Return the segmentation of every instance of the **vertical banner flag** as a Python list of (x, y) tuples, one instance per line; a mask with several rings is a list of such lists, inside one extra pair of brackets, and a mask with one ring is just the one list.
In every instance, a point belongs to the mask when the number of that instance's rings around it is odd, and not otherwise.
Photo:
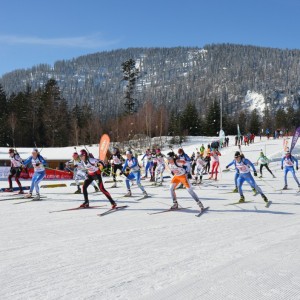
[(298, 140), (300, 133), (300, 128), (299, 126), (296, 130), (292, 139), (290, 150), (290, 153), (292, 153), (292, 151), (294, 148)]
[(110, 138), (107, 134), (103, 134), (100, 140), (99, 145), (99, 159), (104, 161), (106, 157), (107, 152), (110, 144)]
[(240, 141), (241, 134), (239, 126), (239, 124), (237, 124), (237, 130), (238, 138)]

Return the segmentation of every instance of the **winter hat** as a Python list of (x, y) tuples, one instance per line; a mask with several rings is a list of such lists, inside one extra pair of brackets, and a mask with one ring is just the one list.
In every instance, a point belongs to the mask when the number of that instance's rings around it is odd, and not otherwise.
[(238, 151), (236, 151), (234, 157), (236, 158), (241, 156), (240, 152)]

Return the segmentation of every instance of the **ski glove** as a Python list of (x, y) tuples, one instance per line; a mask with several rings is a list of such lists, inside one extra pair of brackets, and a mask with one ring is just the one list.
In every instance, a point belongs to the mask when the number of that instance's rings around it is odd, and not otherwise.
[(283, 166), (281, 166), (282, 171), (283, 170)]
[(255, 170), (254, 172), (254, 176), (257, 176), (257, 172)]
[(298, 166), (296, 166), (296, 170), (298, 170)]

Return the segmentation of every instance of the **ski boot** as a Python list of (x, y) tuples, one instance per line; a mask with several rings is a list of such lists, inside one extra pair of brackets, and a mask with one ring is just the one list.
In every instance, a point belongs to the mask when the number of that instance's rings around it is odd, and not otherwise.
[(117, 206), (116, 202), (112, 200), (111, 203), (112, 207), (110, 208), (115, 209), (117, 208)]
[(273, 178), (275, 178), (277, 177), (273, 174), (272, 173)]
[(21, 190), (17, 193), (20, 194), (24, 194), (24, 192), (25, 191)]
[(268, 201), (267, 197), (263, 194), (261, 195), (263, 199), (267, 204)]
[(259, 176), (258, 177), (258, 178), (262, 178), (264, 176), (261, 175)]
[(287, 190), (289, 188), (287, 187), (289, 186), (285, 185), (282, 190)]
[(32, 193), (30, 192), (23, 197), (25, 198), (32, 198)]
[(132, 196), (131, 191), (128, 191), (127, 194), (124, 195), (124, 197), (131, 197)]
[(37, 193), (36, 196), (31, 200), (37, 201), (41, 200), (40, 196), (41, 195)]
[(99, 192), (99, 188), (95, 186), (94, 185), (95, 192)]
[(86, 201), (79, 206), (82, 208), (88, 208), (89, 207), (89, 203), (90, 202)]
[(178, 208), (178, 202), (177, 201), (173, 201), (173, 204), (170, 209), (173, 210), (179, 209)]
[(245, 201), (245, 197), (242, 195), (240, 198), (239, 203), (244, 203)]
[(81, 189), (77, 189), (74, 193), (75, 194), (81, 194)]
[(143, 191), (143, 197), (146, 198), (148, 197), (148, 195), (146, 191)]
[(197, 201), (197, 205), (198, 205), (201, 211), (201, 213), (204, 209), (204, 207), (201, 201)]
[(235, 193), (238, 193), (238, 188), (237, 187), (231, 192)]

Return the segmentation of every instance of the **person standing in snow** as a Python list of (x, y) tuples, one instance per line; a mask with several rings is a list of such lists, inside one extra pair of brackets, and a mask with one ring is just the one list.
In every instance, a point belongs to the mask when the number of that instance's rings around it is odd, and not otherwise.
[(291, 155), (290, 151), (287, 151), (284, 157), (282, 158), (281, 163), (281, 167), (282, 171), (284, 168), (284, 180), (285, 184), (283, 188), (283, 190), (288, 190), (287, 177), (288, 172), (291, 172), (294, 178), (294, 179), (298, 185), (299, 190), (300, 192), (300, 184), (298, 178), (297, 178), (295, 173), (294, 164), (296, 164), (296, 170), (298, 170), (298, 161), (295, 157)]
[(275, 176), (269, 168), (268, 163), (269, 165), (269, 159), (265, 156), (263, 152), (261, 150), (260, 155), (260, 156), (257, 161), (257, 162), (260, 166), (260, 174), (259, 178), (262, 178), (262, 171), (263, 167), (265, 167), (273, 177), (274, 179), (275, 177)]
[(19, 187), (19, 194), (24, 194), (24, 192), (21, 184), (19, 180), (20, 175), (22, 171), (22, 160), (20, 156), (16, 153), (14, 149), (9, 149), (9, 156), (11, 161), (11, 165), (10, 172), (8, 177), (9, 187), (8, 189), (5, 189), (5, 192), (13, 192), (12, 179), (12, 177), (15, 177), (15, 180), (16, 182)]
[[(158, 185), (162, 185), (163, 179), (163, 175), (165, 168), (165, 156), (161, 151), (160, 149), (156, 149), (156, 157), (157, 165), (155, 173), (155, 184)], [(159, 183), (158, 181), (159, 179)]]
[(117, 207), (117, 203), (113, 200), (110, 194), (104, 187), (102, 179), (101, 172), (100, 168), (104, 168), (105, 166), (104, 162), (100, 160), (93, 158), (90, 157), (85, 149), (80, 150), (80, 158), (83, 166), (86, 171), (87, 169), (87, 176), (84, 182), (83, 186), (84, 202), (79, 206), (83, 208), (88, 208), (89, 206), (88, 194), (87, 189), (90, 184), (95, 180), (99, 181), (99, 186), (100, 190), (106, 197), (109, 201), (113, 209)]
[(126, 158), (121, 174), (124, 174), (126, 177), (126, 186), (128, 191), (125, 197), (131, 197), (132, 195), (130, 187), (130, 181), (135, 180), (136, 180), (137, 184), (137, 185), (141, 190), (144, 196), (145, 197), (149, 196), (148, 195), (141, 183), (141, 174), (140, 169), (137, 158), (134, 157), (132, 151), (127, 149), (126, 154)]
[(186, 173), (186, 166), (188, 163), (187, 161), (183, 160), (177, 158), (174, 152), (169, 152), (167, 155), (168, 165), (170, 169), (173, 176), (171, 180), (170, 191), (173, 202), (173, 207), (172, 205), (171, 209), (178, 209), (178, 205), (177, 198), (175, 191), (176, 188), (178, 184), (183, 184), (188, 192), (196, 202), (202, 212), (204, 209), (204, 207), (202, 203), (192, 188), (187, 178)]
[[(203, 154), (201, 152), (197, 152), (196, 157), (196, 171), (195, 180), (193, 184), (201, 184), (202, 182), (203, 175), (205, 171), (205, 168), (207, 163), (203, 158)], [(198, 180), (198, 175), (199, 177), (199, 183)]]
[(144, 179), (148, 177), (148, 171), (150, 171), (150, 177), (151, 175), (151, 170), (153, 162), (152, 161), (152, 154), (150, 149), (147, 149), (144, 155), (141, 160), (143, 161), (146, 160), (145, 173), (145, 175), (141, 178)]
[(26, 198), (31, 198), (32, 196), (33, 191), (35, 188), (36, 194), (36, 198), (35, 196), (34, 200), (40, 200), (40, 196), (39, 183), (42, 181), (46, 174), (45, 169), (46, 162), (44, 158), (40, 155), (39, 150), (35, 148), (32, 152), (32, 155), (26, 159), (23, 163), (24, 167), (30, 164), (34, 167), (34, 172), (29, 192), (25, 197)]
[[(73, 174), (73, 178), (75, 181), (77, 188), (77, 189), (75, 192), (75, 194), (81, 194), (80, 183), (79, 181), (81, 180), (85, 180), (87, 175), (87, 173), (79, 156), (77, 152), (74, 152), (72, 156), (72, 159), (65, 164), (67, 167), (72, 166), (70, 167), (74, 167)], [(96, 182), (94, 181), (90, 184), (92, 184), (95, 190), (96, 193), (97, 191), (98, 193), (99, 189)]]
[(112, 186), (112, 188), (116, 188), (117, 186), (116, 174), (117, 170), (122, 171), (123, 166), (122, 164), (124, 161), (123, 157), (122, 157), (118, 148), (114, 147), (112, 151), (112, 156), (110, 157), (111, 163), (112, 174), (114, 183)]
[(245, 202), (245, 198), (243, 194), (242, 186), (245, 181), (247, 181), (252, 188), (256, 190), (256, 192), (260, 194), (265, 202), (265, 203), (269, 203), (267, 198), (264, 194), (261, 189), (256, 183), (250, 172), (250, 166), (253, 170), (254, 174), (254, 176), (257, 176), (257, 172), (252, 162), (246, 158), (242, 156), (240, 152), (236, 151), (234, 157), (234, 163), (235, 167), (239, 172), (239, 176), (237, 180), (238, 190), (240, 194), (240, 198), (239, 203), (243, 203)]
[(213, 179), (213, 176), (215, 172), (215, 180), (217, 180), (218, 171), (219, 163), (219, 156), (221, 156), (221, 154), (218, 149), (217, 147), (216, 149), (212, 149), (214, 150), (210, 153), (210, 155), (212, 162), (212, 166), (211, 177), (210, 175), (209, 179)]

